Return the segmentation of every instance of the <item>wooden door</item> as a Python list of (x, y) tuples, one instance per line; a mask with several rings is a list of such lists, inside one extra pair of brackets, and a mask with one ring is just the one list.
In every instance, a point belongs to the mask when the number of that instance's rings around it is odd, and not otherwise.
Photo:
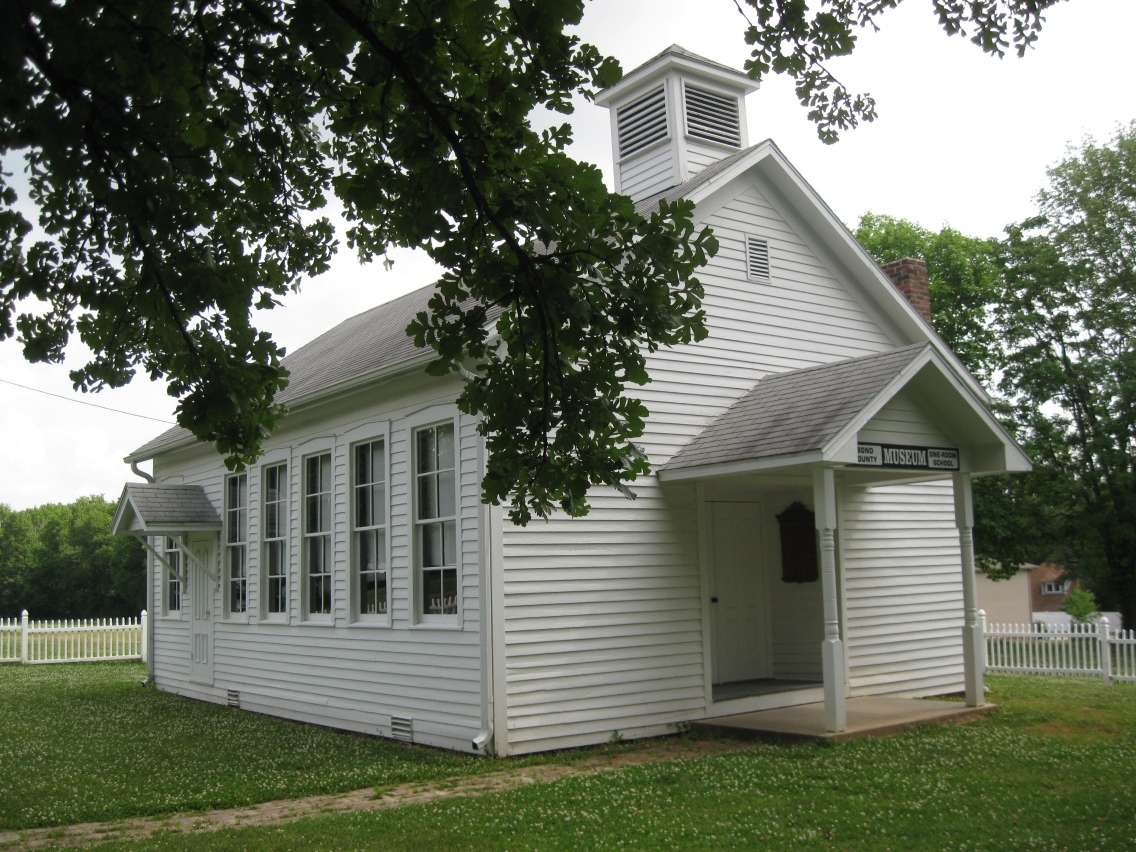
[(191, 604), (190, 679), (197, 683), (213, 685), (213, 640), (214, 578), (216, 571), (216, 548), (210, 537), (189, 538), (188, 544), (194, 558), (190, 560), (187, 569), (189, 580), (189, 595)]
[(711, 589), (713, 683), (721, 684), (769, 677), (769, 658), (766, 639), (767, 599), (761, 560), (761, 506), (753, 502), (712, 502), (710, 510), (713, 573)]

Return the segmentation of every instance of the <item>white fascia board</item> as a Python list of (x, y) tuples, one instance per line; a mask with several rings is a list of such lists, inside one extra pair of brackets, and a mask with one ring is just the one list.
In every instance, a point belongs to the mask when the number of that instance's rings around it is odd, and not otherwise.
[(993, 435), (1004, 446), (1005, 472), (1024, 472), (1032, 470), (1032, 463), (1013, 437), (993, 415), (983, 401), (974, 394), (968, 383), (963, 382), (951, 364), (947, 363), (936, 349), (929, 348), (914, 359), (848, 424), (822, 449), (825, 461), (848, 461), (855, 448), (857, 434), (867, 423), (925, 367), (930, 365), (946, 378), (961, 399), (983, 422)]
[(679, 54), (664, 53), (655, 60), (630, 72), (614, 85), (597, 94), (593, 102), (600, 107), (610, 107), (613, 101), (623, 98), (629, 91), (653, 78), (676, 70), (694, 76), (700, 76), (736, 89), (740, 88), (747, 94), (758, 90), (759, 84), (743, 72), (730, 70), (692, 60)]
[(660, 482), (675, 482), (687, 480), (723, 477), (814, 463), (823, 461), (821, 451), (807, 451), (802, 453), (754, 459), (731, 461), (658, 471), (657, 475)]
[(870, 419), (876, 415), (880, 409), (904, 388), (907, 384), (932, 358), (931, 350), (927, 349), (917, 356), (890, 382), (847, 424), (826, 444), (822, 451), (826, 460), (846, 460), (846, 446), (854, 442), (858, 433)]
[(137, 511), (127, 494), (126, 486), (124, 488), (114, 515), (112, 519), (111, 530), (112, 535), (127, 534), (134, 534), (129, 528), (124, 528), (124, 524), (129, 527), (127, 512), (128, 508), (131, 515), (137, 516)]

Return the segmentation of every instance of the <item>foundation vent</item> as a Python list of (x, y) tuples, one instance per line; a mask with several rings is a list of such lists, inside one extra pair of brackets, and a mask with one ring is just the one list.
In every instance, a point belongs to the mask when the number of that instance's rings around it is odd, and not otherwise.
[(401, 717), (391, 716), (391, 738), (408, 742), (413, 742), (413, 726), (412, 719), (405, 717)]
[(227, 690), (226, 695), (226, 703), (229, 708), (240, 709), (240, 695), (239, 691), (233, 690)]

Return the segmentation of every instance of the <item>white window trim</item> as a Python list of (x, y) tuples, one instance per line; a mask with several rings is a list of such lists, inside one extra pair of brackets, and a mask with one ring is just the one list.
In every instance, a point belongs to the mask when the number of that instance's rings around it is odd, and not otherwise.
[[(298, 532), (299, 552), (297, 571), (299, 577), (296, 601), (299, 605), (299, 619), (301, 624), (322, 625), (333, 625), (336, 610), (335, 579), (336, 568), (335, 557), (335, 539), (336, 489), (335, 476), (336, 454), (335, 442), (333, 438), (323, 446), (316, 446), (315, 442), (308, 442), (299, 456), (298, 473), (295, 477), (299, 491), (299, 528)], [(306, 530), (307, 495), (306, 490), (306, 465), (311, 457), (328, 455), (330, 468), (329, 501), (330, 513), (326, 533), (308, 534)], [(308, 569), (305, 543), (306, 539), (316, 535), (325, 535), (328, 541), (329, 576), (331, 584), (330, 613), (309, 613)]]
[[(461, 448), (460, 414), (454, 405), (436, 405), (419, 411), (405, 418), (400, 425), (405, 431), (405, 439), (407, 443), (406, 466), (408, 504), (406, 519), (408, 535), (408, 589), (410, 597), (410, 618), (412, 628), (462, 630), (464, 605), (463, 586), (463, 540), (462, 531), (463, 509), (461, 498), (461, 478), (463, 467)], [(452, 615), (424, 615), (421, 610), (419, 595), (421, 581), (419, 577), (416, 528), (417, 488), (415, 433), (422, 427), (435, 425), (452, 421), (455, 435), (455, 537), (457, 613)]]
[[(256, 544), (256, 571), (257, 585), (256, 616), (261, 623), (272, 624), (288, 623), (294, 579), (292, 575), (291, 513), (294, 470), (290, 450), (283, 449), (266, 453), (260, 460), (257, 467), (257, 493), (258, 533)], [(267, 543), (265, 500), (265, 477), (268, 469), (284, 464), (286, 479), (282, 502), (282, 534), (278, 540), (282, 541), (285, 560), (285, 571), (286, 599), (284, 611), (277, 613), (268, 612), (268, 563), (264, 556)]]
[(154, 549), (168, 558), (167, 554), (174, 553), (178, 556), (178, 563), (179, 609), (171, 610), (169, 606), (169, 567), (155, 556), (151, 556), (161, 577), (161, 617), (165, 619), (182, 620), (185, 609), (186, 581), (188, 577), (184, 570), (183, 556), (176, 544), (173, 551), (167, 550), (166, 543), (170, 536), (160, 535), (158, 539), (158, 546)]
[[(350, 625), (357, 626), (388, 628), (392, 626), (393, 609), (392, 520), (391, 500), (392, 481), (391, 458), (391, 430), (389, 421), (366, 423), (340, 436), (346, 447), (347, 529), (348, 542), (347, 555), (347, 568), (348, 620)], [(357, 445), (383, 440), (386, 494), (384, 521), (384, 542), (386, 574), (387, 613), (381, 614), (360, 614), (357, 599), (358, 590), (356, 573), (354, 452)]]
[[(252, 603), (250, 597), (250, 569), (249, 556), (250, 546), (249, 511), (250, 487), (247, 469), (237, 473), (227, 474), (224, 478), (222, 499), (223, 513), (223, 522), (221, 548), (223, 587), (222, 612), (224, 619), (240, 623), (247, 620)], [(244, 536), (242, 541), (234, 543), (229, 542), (230, 516), (232, 511), (228, 505), (229, 485), (230, 481), (239, 477), (245, 477), (245, 496), (243, 509), (245, 513)], [(245, 611), (235, 613), (231, 611), (231, 590), (232, 578), (230, 574), (231, 566), (229, 558), (229, 549), (235, 546), (244, 547), (245, 589)]]
[(1043, 581), (1041, 585), (1042, 595), (1055, 596), (1069, 593), (1068, 592), (1071, 584), (1069, 580), (1058, 581)]

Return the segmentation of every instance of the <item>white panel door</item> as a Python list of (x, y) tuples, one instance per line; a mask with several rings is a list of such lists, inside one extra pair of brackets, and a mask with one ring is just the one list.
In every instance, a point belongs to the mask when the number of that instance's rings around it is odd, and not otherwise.
[(753, 502), (712, 502), (710, 508), (713, 572), (711, 586), (711, 605), (714, 645), (712, 652), (714, 683), (729, 683), (768, 677), (770, 672), (766, 635), (767, 603), (761, 566), (761, 506)]
[(190, 650), (191, 656), (190, 679), (197, 683), (212, 685), (213, 679), (213, 615), (214, 581), (212, 574), (216, 572), (216, 548), (211, 538), (188, 539), (189, 548), (195, 557), (188, 564), (189, 584), (189, 594), (191, 602), (191, 639)]

